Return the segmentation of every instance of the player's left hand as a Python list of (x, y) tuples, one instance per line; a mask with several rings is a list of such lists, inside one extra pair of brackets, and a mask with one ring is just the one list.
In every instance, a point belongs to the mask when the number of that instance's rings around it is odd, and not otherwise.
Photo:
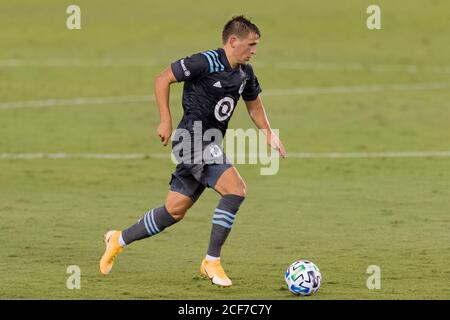
[(279, 139), (279, 144), (278, 149), (280, 156), (280, 157), (284, 159), (286, 156), (286, 151), (284, 146), (282, 142)]
[(277, 135), (273, 133), (270, 133), (268, 138), (270, 139), (269, 142), (272, 148), (278, 151), (281, 158), (285, 158), (286, 156), (286, 152), (285, 148), (283, 144)]

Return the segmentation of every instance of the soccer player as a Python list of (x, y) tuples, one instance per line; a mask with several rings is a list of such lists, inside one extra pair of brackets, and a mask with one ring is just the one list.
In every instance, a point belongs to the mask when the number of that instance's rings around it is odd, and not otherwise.
[[(264, 130), (269, 145), (278, 151), (281, 157), (285, 158), (285, 148), (279, 139), (272, 131), (260, 96), (261, 88), (251, 66), (248, 62), (255, 54), (261, 35), (257, 26), (243, 16), (236, 16), (225, 24), (222, 34), (223, 48), (198, 53), (175, 62), (155, 78), (155, 96), (160, 115), (160, 122), (157, 132), (163, 144), (167, 145), (172, 134), (172, 120), (169, 105), (170, 84), (177, 82), (184, 82), (182, 106), (183, 104), (184, 114), (173, 137), (172, 149), (179, 161), (169, 183), (170, 187), (164, 205), (150, 210), (135, 224), (121, 231), (108, 231), (104, 237), (106, 249), (100, 261), (100, 271), (105, 275), (109, 273), (117, 256), (125, 247), (135, 241), (153, 236), (181, 220), (207, 187), (215, 190), (221, 197), (213, 216), (210, 240), (206, 255), (200, 265), (200, 274), (216, 285), (227, 287), (233, 285), (221, 265), (221, 249), (229, 234), (239, 208), (246, 196), (246, 185), (235, 167), (228, 161), (221, 148), (221, 142), (236, 105), (241, 95), (245, 102), (249, 115), (257, 127)], [(215, 139), (204, 140), (204, 136), (195, 134), (203, 130), (215, 130)]]

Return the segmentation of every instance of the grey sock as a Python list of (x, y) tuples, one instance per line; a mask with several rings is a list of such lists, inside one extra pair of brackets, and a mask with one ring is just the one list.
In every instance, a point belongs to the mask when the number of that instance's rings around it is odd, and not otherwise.
[(151, 210), (146, 213), (138, 222), (127, 229), (122, 231), (122, 237), (124, 241), (127, 245), (137, 240), (140, 240), (155, 235), (171, 225), (177, 222), (170, 214), (164, 206)]
[(209, 245), (207, 253), (210, 256), (216, 257), (220, 257), (221, 249), (231, 230), (234, 220), (236, 214), (241, 204), (245, 198), (241, 196), (230, 194), (228, 194), (223, 196), (219, 203), (219, 204), (215, 211), (213, 218), (212, 224), (212, 228)]

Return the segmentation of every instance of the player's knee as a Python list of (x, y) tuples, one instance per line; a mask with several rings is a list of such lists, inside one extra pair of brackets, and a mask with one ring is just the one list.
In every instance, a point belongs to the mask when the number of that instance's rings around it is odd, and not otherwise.
[(239, 195), (245, 198), (247, 194), (247, 190), (245, 185), (240, 189), (240, 193), (237, 195)]
[(171, 216), (177, 221), (179, 221), (183, 219), (187, 211), (187, 209), (177, 208), (167, 208), (168, 211)]
[(166, 204), (166, 206), (167, 210), (172, 217), (177, 221), (179, 221), (183, 219), (190, 206), (186, 205), (174, 204)]
[(245, 182), (242, 180), (240, 180), (238, 184), (234, 187), (232, 192), (231, 193), (245, 198), (247, 193), (247, 188)]

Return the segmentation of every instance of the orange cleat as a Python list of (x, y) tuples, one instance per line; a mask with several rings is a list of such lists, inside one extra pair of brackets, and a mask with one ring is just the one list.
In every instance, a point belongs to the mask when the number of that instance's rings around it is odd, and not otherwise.
[(119, 244), (119, 238), (121, 234), (121, 231), (108, 231), (104, 236), (104, 240), (106, 247), (105, 251), (100, 261), (100, 270), (102, 274), (107, 275), (111, 271), (114, 261), (117, 256), (124, 248)]
[(229, 279), (221, 265), (220, 259), (212, 261), (210, 261), (203, 259), (200, 269), (200, 273), (202, 277), (206, 278), (211, 280), (213, 284), (222, 287), (229, 287), (232, 285), (232, 281)]

